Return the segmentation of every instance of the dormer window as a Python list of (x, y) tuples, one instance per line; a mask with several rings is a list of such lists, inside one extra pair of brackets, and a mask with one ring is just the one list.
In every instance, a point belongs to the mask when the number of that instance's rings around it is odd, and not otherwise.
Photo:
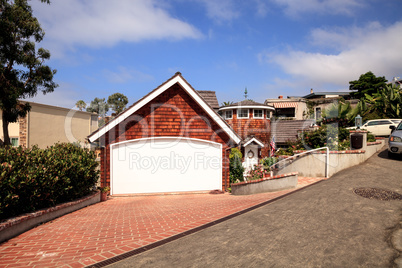
[(253, 112), (253, 118), (262, 119), (264, 118), (264, 113), (262, 109), (254, 109)]
[(237, 117), (240, 118), (249, 118), (249, 110), (247, 109), (238, 109), (237, 112)]
[(224, 112), (224, 119), (232, 119), (233, 117), (233, 111), (231, 110), (227, 110), (225, 111)]

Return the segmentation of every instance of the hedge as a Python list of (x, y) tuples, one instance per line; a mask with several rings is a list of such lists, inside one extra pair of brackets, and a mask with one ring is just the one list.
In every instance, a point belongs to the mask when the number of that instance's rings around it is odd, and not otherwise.
[(24, 213), (31, 212), (40, 209), (53, 206), (60, 203), (71, 201), (89, 194), (97, 181), (99, 173), (97, 169), (98, 164), (94, 152), (79, 147), (73, 144), (61, 143), (41, 150), (37, 147), (26, 149), (20, 147), (10, 148), (12, 147), (0, 148), (0, 219), (4, 219)]

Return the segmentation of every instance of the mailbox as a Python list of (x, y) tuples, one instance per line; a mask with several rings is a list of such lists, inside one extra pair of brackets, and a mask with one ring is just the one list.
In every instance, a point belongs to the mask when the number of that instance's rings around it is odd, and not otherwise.
[(356, 149), (361, 149), (363, 146), (363, 137), (365, 137), (361, 134), (359, 133), (355, 133), (351, 135), (351, 148)]

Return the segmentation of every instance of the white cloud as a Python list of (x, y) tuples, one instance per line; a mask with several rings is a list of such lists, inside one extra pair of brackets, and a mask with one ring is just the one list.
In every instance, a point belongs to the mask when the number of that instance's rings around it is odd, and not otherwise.
[(196, 0), (199, 2), (205, 5), (205, 6), (207, 10), (207, 16), (212, 19), (219, 23), (225, 22), (226, 21), (230, 21), (239, 17), (240, 13), (236, 10), (235, 5), (233, 0)]
[(72, 49), (77, 45), (82, 45), (90, 47), (105, 47), (112, 46), (119, 42), (139, 42), (144, 40), (163, 39), (179, 40), (185, 38), (199, 38), (203, 36), (195, 27), (187, 23), (172, 17), (156, 0), (121, 0), (117, 1), (97, 0), (89, 0), (85, 1), (77, 0), (69, 0), (67, 1), (53, 1), (50, 5), (44, 4), (39, 1), (32, 1), (31, 4), (34, 10), (34, 14), (39, 20), (46, 33), (45, 39), (47, 43), (51, 43), (51, 47), (54, 51), (54, 47)]
[(256, 14), (261, 17), (263, 17), (267, 15), (269, 9), (267, 5), (264, 1), (265, 0), (254, 0), (256, 7), (255, 5), (256, 10)]
[(316, 52), (299, 51), (290, 49), (285, 53), (274, 54), (272, 53), (263, 53), (263, 61), (272, 62), (277, 64), (288, 74), (299, 79), (305, 79), (311, 82), (312, 86), (332, 84), (334, 86), (340, 86), (347, 87), (349, 81), (356, 79), (362, 74), (372, 70), (378, 76), (392, 77), (400, 74), (401, 70), (402, 54), (400, 50), (402, 46), (402, 21), (388, 27), (384, 27), (377, 23), (373, 23), (364, 28), (338, 29), (335, 31), (326, 31), (322, 29), (317, 29), (312, 32), (312, 39), (314, 44), (319, 44), (324, 47), (328, 47), (337, 46), (337, 53), (327, 54)]
[(272, 2), (284, 7), (285, 12), (288, 16), (293, 17), (298, 16), (303, 13), (329, 14), (334, 14), (353, 15), (354, 8), (359, 8), (363, 6), (364, 0), (302, 0), (304, 1), (296, 0), (269, 0)]
[(125, 83), (129, 81), (134, 81), (139, 82), (152, 80), (153, 78), (151, 75), (132, 69), (121, 66), (114, 70), (104, 70), (104, 75), (107, 80), (112, 83)]

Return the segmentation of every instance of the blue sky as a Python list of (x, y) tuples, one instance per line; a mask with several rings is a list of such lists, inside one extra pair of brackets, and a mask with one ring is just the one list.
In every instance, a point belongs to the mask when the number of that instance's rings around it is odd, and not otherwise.
[(179, 71), (196, 90), (216, 90), (219, 102), (243, 100), (244, 88), (248, 88), (249, 98), (259, 102), (282, 95), (287, 96), (301, 96), (309, 94), (311, 87), (316, 91), (348, 91), (348, 81), (355, 80), (366, 71), (372, 71), (378, 76), (385, 76), (388, 80), (402, 76), (402, 0), (396, 0), (218, 0), (108, 0), (53, 0), (50, 6), (37, 0), (31, 0), (31, 4), (38, 19), (46, 33), (45, 38), (38, 46), (51, 50), (52, 58), (46, 63), (58, 70), (55, 79), (59, 86), (54, 92), (46, 95), (39, 94), (32, 101), (69, 108), (73, 108), (76, 101), (82, 99), (88, 103), (96, 97), (105, 98), (116, 92), (126, 94), (130, 105)]

